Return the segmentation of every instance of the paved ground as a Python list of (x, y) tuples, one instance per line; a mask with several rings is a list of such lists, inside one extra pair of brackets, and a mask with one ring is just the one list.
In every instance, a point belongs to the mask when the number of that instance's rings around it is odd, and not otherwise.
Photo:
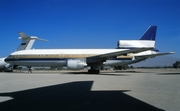
[(142, 70), (120, 71), (113, 71), (103, 72), (100, 74), (87, 74), (84, 72), (44, 72), (40, 71), (29, 74), (26, 72), (4, 73), (0, 73), (0, 110), (3, 111), (68, 111), (131, 111), (180, 111), (180, 70), (171, 70), (167, 69), (161, 70), (152, 70)]

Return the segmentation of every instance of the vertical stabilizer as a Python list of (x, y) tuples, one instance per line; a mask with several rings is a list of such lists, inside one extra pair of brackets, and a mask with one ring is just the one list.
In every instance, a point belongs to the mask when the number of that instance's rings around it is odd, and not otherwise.
[(22, 39), (22, 41), (18, 48), (17, 47), (17, 51), (22, 50), (26, 50), (31, 49), (36, 39), (37, 40), (47, 41), (48, 40), (41, 39), (35, 36), (29, 36), (22, 32), (19, 32), (20, 37), (18, 38), (21, 39)]
[(137, 48), (148, 47), (155, 47), (155, 43), (156, 35), (157, 26), (149, 26), (149, 27), (145, 32), (142, 37), (138, 40), (119, 40), (117, 46), (117, 48), (121, 49), (126, 48), (131, 48), (129, 49), (133, 48)]
[(147, 30), (139, 40), (150, 40), (155, 41), (156, 37), (156, 34), (157, 26), (150, 26)]

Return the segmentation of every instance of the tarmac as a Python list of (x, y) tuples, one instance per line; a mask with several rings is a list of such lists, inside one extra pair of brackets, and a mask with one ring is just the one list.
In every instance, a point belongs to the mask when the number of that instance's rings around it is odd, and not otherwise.
[(180, 111), (180, 69), (148, 69), (144, 70), (140, 69), (134, 69), (136, 70), (118, 71), (103, 71), (99, 74), (89, 74), (84, 71), (33, 71), (33, 73), (27, 73), (27, 71), (18, 72), (10, 73), (0, 73), (0, 110), (3, 111)]

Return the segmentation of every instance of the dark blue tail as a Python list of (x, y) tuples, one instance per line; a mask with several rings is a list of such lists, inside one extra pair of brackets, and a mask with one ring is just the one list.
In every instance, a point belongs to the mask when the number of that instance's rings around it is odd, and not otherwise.
[(147, 30), (139, 40), (151, 40), (155, 41), (156, 37), (156, 34), (157, 26), (150, 26)]

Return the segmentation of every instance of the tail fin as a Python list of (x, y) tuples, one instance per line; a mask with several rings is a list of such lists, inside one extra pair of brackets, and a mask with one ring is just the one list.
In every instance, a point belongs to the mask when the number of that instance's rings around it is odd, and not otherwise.
[(150, 26), (147, 30), (139, 40), (119, 40), (117, 45), (119, 49), (120, 48), (135, 48), (150, 47), (155, 47), (155, 43), (156, 35), (157, 26)]
[(156, 34), (157, 26), (150, 26), (147, 30), (139, 40), (150, 40), (155, 41), (156, 37)]
[(37, 40), (46, 41), (48, 40), (41, 39), (35, 36), (29, 36), (22, 32), (19, 32), (20, 37), (18, 38), (23, 40), (22, 41), (22, 42), (17, 49), (17, 51), (22, 50), (26, 50), (31, 49), (36, 39)]

